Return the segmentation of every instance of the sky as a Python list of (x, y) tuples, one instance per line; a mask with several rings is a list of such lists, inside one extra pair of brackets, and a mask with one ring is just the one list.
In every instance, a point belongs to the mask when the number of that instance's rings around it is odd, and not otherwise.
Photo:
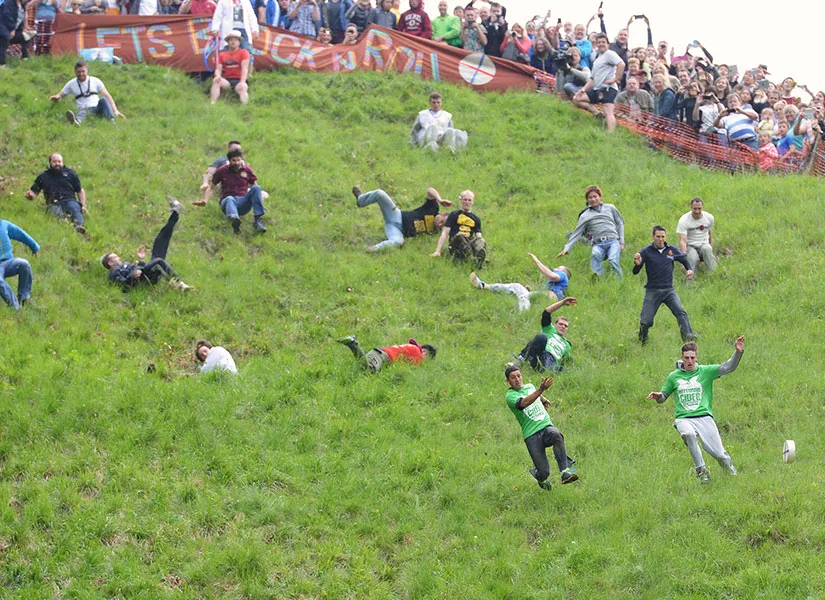
[[(677, 56), (683, 54), (687, 44), (695, 39), (701, 42), (714, 57), (714, 62), (738, 65), (740, 73), (761, 63), (766, 65), (771, 75), (767, 78), (778, 83), (788, 75), (801, 84), (807, 84), (812, 91), (825, 90), (825, 70), (822, 65), (823, 51), (812, 38), (821, 34), (821, 27), (825, 20), (825, 1), (799, 0), (782, 9), (781, 3), (762, 1), (734, 2), (727, 0), (692, 2), (671, 2), (659, 0), (605, 0), (603, 8), (607, 32), (612, 40), (633, 14), (645, 14), (650, 21), (655, 44), (662, 40), (675, 44)], [(558, 18), (584, 24), (598, 9), (598, 0), (562, 0), (549, 3), (532, 0), (500, 0), (507, 9), (508, 23), (519, 22), (523, 25), (536, 14), (544, 15), (551, 8), (553, 24)], [(630, 27), (629, 47), (646, 45), (646, 28), (642, 20)], [(435, 13), (434, 1), (430, 0), (425, 6)], [(804, 92), (799, 95), (805, 100), (810, 99)], [(598, 29), (598, 19), (590, 27)]]

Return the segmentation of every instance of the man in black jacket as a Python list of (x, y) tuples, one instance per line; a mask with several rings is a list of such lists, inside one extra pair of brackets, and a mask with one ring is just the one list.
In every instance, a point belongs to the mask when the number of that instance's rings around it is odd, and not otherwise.
[(157, 284), (161, 279), (166, 278), (170, 279), (170, 287), (183, 291), (194, 289), (182, 281), (172, 267), (165, 259), (175, 226), (178, 220), (183, 207), (180, 202), (169, 196), (170, 214), (167, 222), (155, 238), (152, 249), (151, 259), (148, 263), (143, 261), (146, 255), (146, 249), (142, 246), (137, 250), (138, 263), (123, 262), (116, 253), (107, 253), (101, 259), (104, 267), (108, 268), (110, 282), (123, 285), (124, 291), (141, 283)]
[(644, 265), (647, 275), (646, 291), (640, 318), (639, 341), (644, 345), (647, 341), (649, 328), (653, 326), (655, 315), (662, 303), (666, 304), (677, 319), (683, 341), (691, 341), (696, 339), (687, 314), (673, 286), (673, 277), (674, 261), (680, 262), (686, 270), (687, 280), (693, 279), (694, 273), (690, 268), (686, 255), (674, 246), (667, 244), (665, 227), (657, 225), (652, 228), (653, 242), (634, 255), (633, 275), (638, 274)]

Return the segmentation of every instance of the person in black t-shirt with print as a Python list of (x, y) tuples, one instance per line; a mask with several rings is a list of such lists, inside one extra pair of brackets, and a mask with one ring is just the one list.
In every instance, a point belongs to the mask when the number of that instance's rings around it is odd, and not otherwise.
[(385, 191), (379, 189), (364, 193), (357, 184), (351, 189), (358, 207), (362, 208), (371, 204), (378, 204), (383, 214), (387, 239), (368, 248), (368, 252), (376, 252), (386, 247), (399, 246), (403, 245), (405, 238), (414, 237), (419, 234), (429, 234), (442, 228), (447, 218), (447, 214), (439, 214), (439, 206), (453, 206), (453, 202), (441, 198), (437, 190), (431, 187), (427, 189), (425, 202), (420, 207), (410, 211), (401, 211), (396, 204)]
[(451, 212), (448, 216), (435, 250), (430, 256), (436, 257), (441, 256), (441, 251), (448, 238), (450, 252), (455, 261), (462, 261), (472, 257), (477, 269), (481, 269), (486, 259), (486, 242), (482, 236), (481, 218), (471, 212), (474, 200), (474, 193), (470, 190), (464, 190), (460, 195), (461, 209)]
[(84, 215), (87, 211), (86, 206), (86, 195), (79, 178), (75, 171), (64, 166), (62, 154), (52, 153), (49, 157), (49, 168), (37, 176), (33, 185), (25, 194), (26, 199), (33, 200), (42, 190), (47, 204), (47, 210), (59, 218), (70, 218), (76, 230), (81, 234), (85, 234)]

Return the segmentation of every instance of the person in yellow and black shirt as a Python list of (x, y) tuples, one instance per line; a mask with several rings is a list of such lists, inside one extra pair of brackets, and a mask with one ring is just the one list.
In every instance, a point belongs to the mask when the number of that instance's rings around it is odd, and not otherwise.
[(474, 193), (470, 190), (464, 190), (460, 195), (461, 209), (451, 212), (448, 216), (435, 250), (430, 256), (436, 257), (441, 256), (441, 250), (449, 237), (449, 250), (455, 261), (462, 261), (472, 257), (477, 269), (481, 269), (486, 259), (486, 242), (482, 236), (482, 228), (481, 219), (471, 211), (474, 200)]

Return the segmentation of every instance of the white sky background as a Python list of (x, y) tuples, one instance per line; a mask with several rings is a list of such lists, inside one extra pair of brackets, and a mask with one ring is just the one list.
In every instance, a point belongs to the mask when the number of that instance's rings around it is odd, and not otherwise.
[[(664, 39), (676, 47), (676, 56), (684, 54), (685, 46), (694, 39), (700, 41), (714, 57), (714, 63), (737, 64), (740, 73), (761, 63), (768, 65), (771, 80), (778, 83), (789, 75), (801, 84), (807, 84), (812, 91), (825, 90), (825, 54), (816, 39), (823, 34), (822, 27), (825, 22), (825, 0), (801, 0), (785, 5), (774, 1), (756, 0), (733, 2), (729, 0), (701, 0), (697, 2), (665, 0), (605, 0), (603, 8), (607, 33), (612, 40), (633, 14), (644, 14), (649, 18), (655, 44)], [(507, 9), (508, 23), (519, 22), (523, 25), (536, 14), (544, 15), (551, 8), (553, 25), (558, 18), (584, 24), (598, 9), (598, 0), (556, 0), (548, 3), (537, 0), (499, 0)], [(646, 27), (640, 19), (630, 27), (629, 47), (646, 45)], [(426, 0), (426, 10), (437, 15), (436, 0)], [(591, 31), (599, 28), (597, 19), (591, 26)], [(800, 95), (806, 102), (809, 98), (803, 91)], [(466, 2), (450, 2), (451, 7)]]

